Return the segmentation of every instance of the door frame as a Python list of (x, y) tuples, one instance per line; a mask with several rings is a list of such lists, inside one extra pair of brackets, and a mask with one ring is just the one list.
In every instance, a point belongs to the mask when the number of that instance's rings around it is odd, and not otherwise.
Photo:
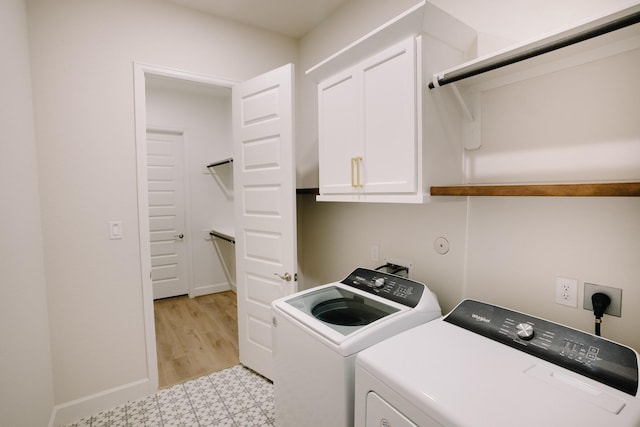
[(137, 175), (138, 219), (141, 281), (142, 285), (142, 299), (147, 365), (147, 374), (153, 391), (157, 391), (159, 386), (153, 294), (151, 275), (150, 232), (148, 213), (149, 205), (147, 190), (148, 175), (147, 170), (147, 159), (146, 136), (147, 130), (146, 107), (146, 91), (145, 87), (146, 75), (162, 76), (206, 85), (231, 88), (238, 82), (220, 78), (201, 75), (171, 68), (134, 62), (133, 66), (134, 76), (134, 104)]

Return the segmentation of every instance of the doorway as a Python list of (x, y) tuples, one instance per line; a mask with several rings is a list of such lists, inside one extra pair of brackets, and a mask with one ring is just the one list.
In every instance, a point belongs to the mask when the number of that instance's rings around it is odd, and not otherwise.
[[(233, 148), (231, 122), (231, 88), (234, 82), (210, 79), (163, 68), (134, 64), (136, 129), (138, 169), (139, 222), (141, 243), (141, 264), (143, 287), (143, 302), (147, 345), (148, 375), (156, 390), (159, 384), (157, 332), (164, 326), (155, 324), (154, 299), (187, 294), (183, 299), (188, 300), (207, 295), (227, 292), (227, 302), (233, 293), (234, 285), (225, 262), (208, 231), (217, 223), (233, 223), (233, 196), (218, 185), (206, 166), (212, 159), (231, 156)], [(174, 279), (176, 267), (173, 261), (179, 257), (172, 255), (178, 248), (184, 251), (183, 276), (186, 286), (166, 292), (156, 293), (154, 289), (158, 283), (169, 284)], [(221, 337), (231, 335), (238, 329), (236, 322), (212, 322), (218, 325), (230, 329), (220, 333)], [(174, 205), (180, 202), (184, 208), (184, 232), (176, 219)], [(183, 169), (183, 184), (168, 176), (168, 171)], [(210, 308), (216, 307), (221, 302), (186, 301)], [(180, 148), (178, 155), (166, 155), (169, 146)], [(184, 188), (183, 197), (176, 197), (176, 187)], [(159, 244), (154, 248), (153, 232), (159, 237)], [(158, 160), (163, 169), (152, 169)], [(152, 189), (160, 190), (158, 194), (151, 194)], [(165, 157), (159, 160), (157, 154)]]
[[(293, 64), (287, 64), (238, 84), (211, 79), (156, 67), (134, 64), (134, 72), (139, 212), (146, 213), (148, 206), (146, 156), (146, 130), (149, 125), (147, 86), (147, 80), (155, 80), (185, 83), (197, 94), (210, 89), (232, 94), (232, 112), (224, 122), (230, 128), (233, 124), (233, 131), (218, 140), (227, 140), (234, 159), (238, 161), (238, 167), (233, 168), (233, 181), (239, 195), (228, 203), (229, 222), (235, 225), (237, 236), (236, 259), (238, 326), (240, 362), (268, 378), (270, 374), (272, 346), (270, 338), (271, 322), (269, 306), (274, 299), (295, 292), (297, 276), (295, 220), (295, 168), (293, 140)], [(139, 214), (139, 230), (144, 312), (149, 380), (157, 389), (158, 377), (149, 242), (149, 216)], [(191, 148), (192, 133), (184, 132), (188, 159), (194, 159), (188, 165), (191, 202), (186, 203), (193, 213), (212, 212), (218, 207), (211, 203), (208, 209), (195, 209), (195, 200), (211, 200), (210, 173), (202, 162), (212, 157), (217, 160), (230, 157), (230, 153), (193, 155)], [(198, 227), (191, 218), (186, 223), (187, 252), (204, 240), (210, 240), (214, 230), (227, 228), (224, 223), (221, 228), (209, 218)], [(194, 277), (189, 288), (189, 297), (201, 296), (195, 265), (189, 268)], [(202, 174), (208, 175), (206, 188), (196, 192), (194, 182), (201, 182)], [(202, 116), (201, 111), (196, 108), (187, 118)], [(204, 122), (212, 122), (216, 114), (204, 115)], [(214, 256), (209, 256), (203, 265), (210, 265)], [(195, 263), (198, 258), (189, 254), (189, 262)], [(207, 148), (216, 147), (209, 137)], [(175, 114), (167, 114), (166, 118), (175, 120)]]
[[(145, 94), (147, 138), (147, 177), (149, 196), (151, 251), (152, 261), (151, 270), (155, 299), (185, 294), (194, 297), (229, 290), (234, 286), (225, 261), (209, 233), (213, 225), (222, 224), (231, 228), (234, 222), (233, 196), (206, 167), (213, 158), (230, 157), (233, 149), (231, 122), (231, 89), (163, 76), (147, 75), (145, 81)], [(180, 252), (184, 253), (184, 262), (179, 258)]]

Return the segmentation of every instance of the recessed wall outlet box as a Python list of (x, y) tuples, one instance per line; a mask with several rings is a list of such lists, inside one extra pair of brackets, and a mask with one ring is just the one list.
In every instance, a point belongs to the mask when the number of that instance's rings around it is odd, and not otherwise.
[(578, 280), (576, 279), (557, 277), (556, 280), (556, 303), (572, 307), (577, 307)]
[(585, 310), (593, 311), (592, 295), (596, 293), (602, 293), (607, 295), (611, 299), (611, 303), (603, 313), (618, 317), (621, 317), (621, 305), (622, 289), (604, 286), (595, 284), (585, 283), (584, 286), (584, 297), (583, 306)]
[[(406, 272), (406, 277), (411, 277), (411, 272), (412, 264), (406, 260), (402, 260), (393, 258), (389, 258), (385, 257), (384, 259), (383, 257), (383, 263), (386, 264), (392, 264), (399, 267), (403, 267), (407, 270), (399, 271), (396, 274), (404, 276)], [(386, 272), (391, 272), (388, 268)]]

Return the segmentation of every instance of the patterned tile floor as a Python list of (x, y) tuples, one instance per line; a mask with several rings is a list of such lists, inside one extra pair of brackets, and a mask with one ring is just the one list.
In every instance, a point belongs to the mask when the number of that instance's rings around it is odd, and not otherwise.
[(121, 406), (79, 420), (67, 427), (114, 427), (137, 426), (170, 427), (183, 426), (187, 427), (230, 426), (238, 427), (251, 426), (274, 426), (274, 400), (272, 383), (250, 370), (238, 365), (221, 371), (161, 390), (156, 394), (140, 400), (128, 402)]

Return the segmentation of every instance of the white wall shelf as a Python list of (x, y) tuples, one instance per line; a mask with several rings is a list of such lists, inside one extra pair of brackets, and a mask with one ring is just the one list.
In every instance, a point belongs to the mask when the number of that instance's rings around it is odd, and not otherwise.
[[(491, 72), (495, 70), (520, 63), (522, 68), (530, 68), (558, 58), (548, 53), (563, 49), (560, 55), (564, 57), (568, 54), (563, 48), (571, 47), (573, 53), (580, 51), (595, 51), (600, 45), (610, 45), (638, 34), (637, 28), (628, 28), (640, 23), (640, 4), (636, 4), (587, 22), (525, 42), (490, 55), (487, 55), (434, 74), (433, 79), (429, 84), (429, 88), (433, 89), (448, 84), (470, 79), (467, 84), (475, 84), (485, 78), (495, 78), (496, 73)], [(509, 67), (508, 74), (521, 69), (516, 67)]]
[(445, 186), (431, 187), (431, 196), (501, 196), (524, 197), (640, 197), (640, 182), (620, 182), (618, 183), (561, 184), (514, 185), (475, 185)]

